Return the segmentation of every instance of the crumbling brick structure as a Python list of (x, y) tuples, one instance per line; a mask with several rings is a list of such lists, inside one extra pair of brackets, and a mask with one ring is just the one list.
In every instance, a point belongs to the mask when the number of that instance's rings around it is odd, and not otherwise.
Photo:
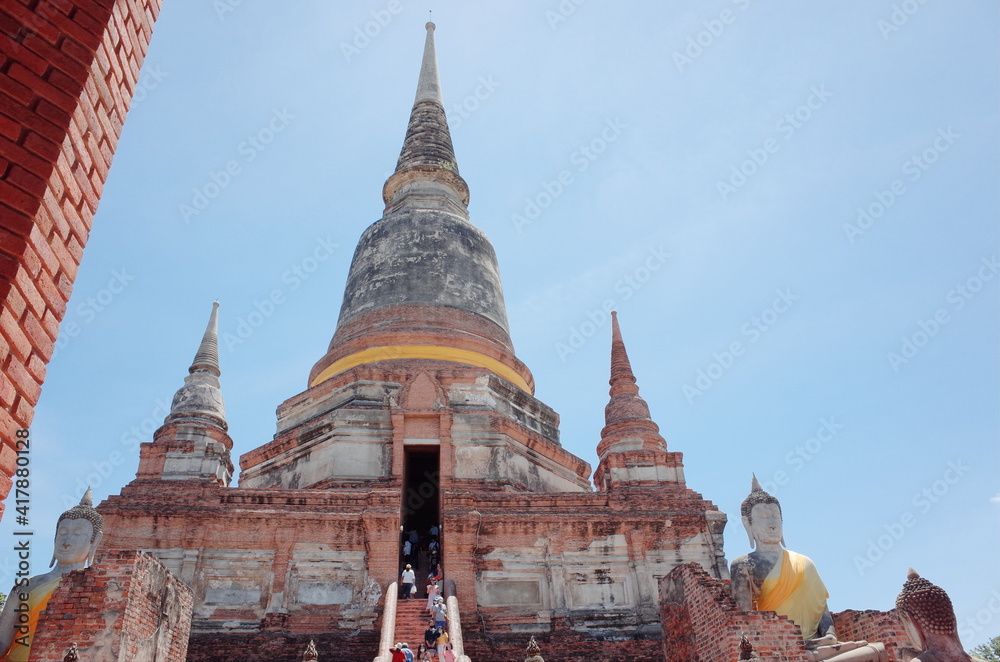
[(104, 553), (91, 567), (65, 574), (41, 617), (32, 643), (31, 660), (38, 662), (62, 662), (69, 646), (76, 643), (80, 659), (107, 662), (120, 662), (155, 659), (164, 662), (184, 662), (187, 658), (193, 600), (191, 589), (172, 574), (153, 555), (136, 551)]
[[(740, 637), (745, 633), (761, 659), (771, 662), (807, 662), (800, 628), (790, 620), (772, 611), (741, 611), (737, 609), (727, 582), (712, 577), (697, 565), (688, 563), (677, 567), (659, 582), (663, 631), (663, 653), (665, 662), (718, 662), (738, 659)], [(866, 641), (883, 643), (892, 662), (896, 662), (895, 651), (901, 646), (907, 646), (907, 638), (893, 612), (870, 611), (847, 611), (833, 614), (835, 628), (840, 641)]]
[(34, 3), (16, 0), (0, 6), (0, 406), (0, 502), (8, 495), (15, 466), (14, 433), (30, 426), (41, 387), (123, 125), (162, 0), (40, 0)]

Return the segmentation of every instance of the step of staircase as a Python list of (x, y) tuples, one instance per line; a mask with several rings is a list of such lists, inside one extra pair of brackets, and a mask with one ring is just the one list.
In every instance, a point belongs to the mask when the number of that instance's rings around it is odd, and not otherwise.
[(425, 596), (408, 600), (399, 600), (397, 607), (395, 633), (395, 641), (400, 642), (407, 642), (414, 653), (423, 639), (425, 630), (430, 620), (430, 615), (426, 610), (427, 601)]

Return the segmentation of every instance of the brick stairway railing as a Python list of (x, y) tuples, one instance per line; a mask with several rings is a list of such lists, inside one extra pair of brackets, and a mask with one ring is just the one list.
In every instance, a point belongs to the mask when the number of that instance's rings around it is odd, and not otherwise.
[(449, 579), (445, 581), (444, 590), (446, 601), (449, 635), (449, 640), (452, 644), (453, 649), (456, 656), (456, 662), (471, 662), (470, 658), (465, 654), (464, 645), (464, 640), (461, 625), (459, 604), (457, 599), (455, 582)]
[[(418, 591), (418, 597), (408, 599), (399, 599), (397, 583), (393, 583), (387, 589), (379, 649), (373, 662), (389, 662), (391, 658), (390, 650), (396, 642), (406, 642), (414, 654), (424, 639), (424, 632), (431, 618), (427, 608), (427, 600), (423, 591)], [(470, 658), (465, 654), (459, 606), (454, 581), (448, 579), (445, 583), (445, 595), (448, 623), (448, 633), (456, 658), (456, 662), (471, 662)]]
[(379, 643), (379, 647), (373, 662), (390, 662), (391, 658), (390, 650), (394, 643), (395, 627), (397, 612), (399, 588), (397, 582), (393, 582), (386, 588), (382, 620), (381, 634)]

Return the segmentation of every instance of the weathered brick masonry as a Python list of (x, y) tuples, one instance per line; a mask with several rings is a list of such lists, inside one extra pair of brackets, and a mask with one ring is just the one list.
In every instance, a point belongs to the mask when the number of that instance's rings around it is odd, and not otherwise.
[(162, 0), (11, 0), (0, 5), (0, 405), (0, 501), (9, 493), (14, 467), (13, 439), (16, 430), (30, 426), (41, 387), (123, 125)]
[[(603, 662), (662, 662), (662, 643), (656, 640), (597, 641), (573, 631), (559, 631), (548, 634), (534, 635), (541, 648), (545, 662), (579, 662), (587, 660), (599, 660)], [(525, 635), (483, 635), (479, 633), (466, 634), (466, 652), (472, 660), (487, 662), (522, 662), (525, 657)]]
[(875, 610), (846, 610), (833, 614), (834, 623), (838, 638), (844, 641), (862, 640), (884, 643), (891, 660), (895, 662), (898, 658), (897, 651), (900, 647), (913, 647), (911, 642), (894, 610), (886, 612)]
[(186, 660), (193, 602), (191, 589), (173, 575), (152, 555), (136, 551), (104, 553), (91, 567), (64, 575), (39, 623), (32, 646), (31, 659), (36, 662), (62, 662), (67, 649), (73, 642), (78, 645), (80, 659), (108, 662), (154, 658), (166, 662), (182, 662)]
[[(790, 620), (771, 611), (739, 612), (731, 595), (728, 582), (711, 577), (697, 564), (688, 563), (678, 567), (660, 581), (660, 601), (664, 636), (662, 641), (664, 662), (713, 662), (738, 659), (740, 635), (746, 633), (758, 655), (769, 662), (805, 662), (807, 658), (799, 627)], [(910, 645), (895, 612), (848, 610), (833, 614), (836, 632), (841, 641), (864, 641), (884, 643), (891, 662), (897, 662), (896, 649)]]
[(766, 611), (741, 612), (737, 610), (727, 583), (711, 577), (695, 564), (686, 564), (676, 568), (660, 581), (660, 595), (664, 635), (663, 650), (665, 662), (710, 662), (738, 659), (741, 632), (747, 633), (755, 650), (763, 659), (776, 662), (807, 662), (799, 627), (785, 617)]

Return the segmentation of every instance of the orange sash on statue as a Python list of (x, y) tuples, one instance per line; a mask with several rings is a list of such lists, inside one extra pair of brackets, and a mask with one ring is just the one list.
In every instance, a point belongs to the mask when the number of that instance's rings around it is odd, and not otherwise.
[[(50, 598), (59, 583), (61, 576), (31, 589), (27, 603), (29, 607), (28, 622), (29, 633), (27, 637), (28, 646), (22, 645), (19, 641), (25, 641), (24, 635), (17, 635), (10, 648), (4, 657), (0, 658), (0, 662), (27, 662), (29, 658), (30, 644), (34, 635), (41, 611), (45, 609)], [(15, 590), (8, 597), (8, 601), (18, 599)]]
[(803, 639), (813, 638), (816, 634), (820, 619), (825, 611), (828, 592), (812, 562), (808, 557), (788, 550), (783, 550), (781, 561), (774, 566), (762, 584), (758, 598), (758, 610), (770, 610), (786, 616), (801, 628)]

